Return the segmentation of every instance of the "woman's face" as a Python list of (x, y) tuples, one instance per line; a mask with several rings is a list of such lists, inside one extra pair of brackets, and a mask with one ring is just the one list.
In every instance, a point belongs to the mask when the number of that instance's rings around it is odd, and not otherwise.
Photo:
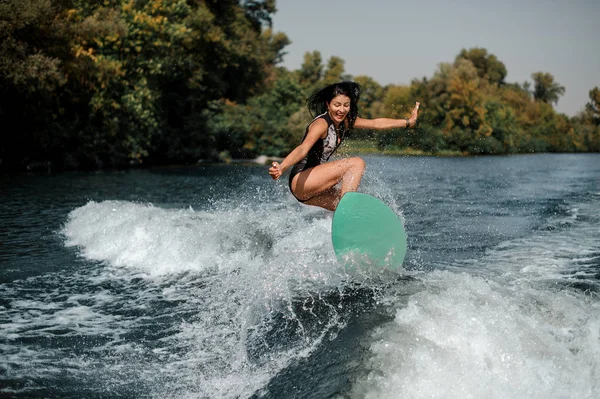
[(348, 113), (350, 109), (350, 105), (351, 101), (349, 97), (345, 95), (341, 94), (333, 98), (327, 105), (329, 114), (334, 121), (334, 122), (339, 123), (343, 121)]

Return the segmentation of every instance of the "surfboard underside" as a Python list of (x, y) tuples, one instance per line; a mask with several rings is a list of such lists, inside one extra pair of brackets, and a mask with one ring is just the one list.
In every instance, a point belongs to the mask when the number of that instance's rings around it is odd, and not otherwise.
[(352, 260), (367, 264), (379, 268), (396, 269), (402, 265), (406, 252), (406, 234), (402, 222), (392, 209), (376, 198), (366, 194), (354, 192), (350, 192), (345, 194), (338, 205), (333, 217), (332, 226), (332, 239), (334, 250), (340, 262), (347, 264), (354, 263)]

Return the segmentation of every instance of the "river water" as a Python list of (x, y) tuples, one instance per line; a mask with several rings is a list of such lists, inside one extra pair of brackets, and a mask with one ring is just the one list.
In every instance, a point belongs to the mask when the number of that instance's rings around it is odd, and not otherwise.
[(408, 253), (400, 271), (349, 273), (336, 261), (331, 244), (331, 213), (297, 203), (289, 193), (286, 181), (272, 182), (265, 167), (249, 164), (205, 165), (126, 171), (0, 177), (0, 396), (31, 398), (43, 397), (250, 398), (599, 398), (600, 392), (600, 154), (553, 154), (465, 158), (407, 157), (366, 157), (367, 170), (360, 190), (386, 202), (403, 218), (408, 236)]

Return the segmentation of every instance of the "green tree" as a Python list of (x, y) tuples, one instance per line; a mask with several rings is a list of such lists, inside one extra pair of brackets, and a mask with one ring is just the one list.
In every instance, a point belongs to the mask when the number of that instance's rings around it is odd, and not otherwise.
[[(411, 104), (414, 105), (413, 99), (411, 97), (411, 86), (399, 86), (391, 85), (381, 89), (380, 99), (372, 103), (370, 107), (371, 117), (375, 118), (380, 117), (398, 118), (410, 116)], [(375, 135), (378, 148), (382, 149), (394, 143), (397, 145), (402, 145), (400, 138), (406, 134), (406, 129), (395, 129), (390, 131), (380, 132)], [(372, 132), (364, 132), (369, 134)]]
[(573, 125), (573, 130), (572, 134), (575, 145), (575, 151), (589, 151), (600, 152), (600, 90), (595, 86), (589, 93), (590, 100), (581, 112), (572, 119)]
[(125, 165), (150, 160), (154, 162), (191, 161), (214, 152), (214, 144), (206, 133), (206, 111), (215, 100), (223, 98), (243, 103), (251, 96), (261, 93), (269, 79), (275, 76), (275, 65), (282, 60), (283, 48), (290, 42), (285, 35), (271, 31), (271, 15), (275, 10), (275, 0), (216, 0), (197, 2), (182, 0), (108, 0), (101, 2), (81, 0), (28, 0), (24, 3), (8, 0), (0, 4), (0, 16), (5, 23), (0, 24), (0, 79), (2, 102), (0, 113), (17, 121), (25, 141), (3, 140), (0, 155), (6, 166), (7, 154), (14, 154), (9, 163), (30, 162), (32, 158), (50, 159), (73, 166)]
[(254, 25), (253, 27), (255, 31), (259, 31), (264, 26), (272, 27), (272, 22), (271, 15), (276, 12), (276, 0), (243, 0), (242, 4), (247, 18)]
[(382, 100), (382, 108), (378, 116), (396, 118), (409, 117), (415, 102), (411, 93), (411, 86), (402, 86), (390, 85), (385, 88)]
[(322, 77), (324, 67), (322, 63), (322, 59), (321, 55), (319, 51), (314, 51), (305, 53), (303, 63), (299, 71), (298, 71), (300, 83), (304, 86), (311, 89), (315, 87)]
[(489, 54), (485, 48), (472, 48), (468, 50), (463, 49), (455, 59), (455, 64), (461, 59), (465, 59), (471, 61), (476, 69), (479, 77), (488, 80), (490, 83), (499, 85), (504, 84), (504, 80), (507, 74), (506, 66), (500, 61), (499, 61), (495, 55)]
[(427, 124), (435, 127), (441, 130), (443, 127), (449, 107), (450, 94), (448, 88), (450, 72), (454, 67), (448, 63), (440, 63), (433, 77), (429, 79), (424, 77), (420, 80), (413, 80), (411, 85), (413, 94), (415, 99), (419, 99), (422, 104), (420, 111), (420, 120), (419, 125)]
[(184, 19), (191, 11), (184, 1), (171, 2), (156, 0), (141, 3), (130, 0), (99, 3), (81, 3), (79, 8), (70, 10), (67, 17), (75, 29), (71, 47), (80, 64), (85, 66), (84, 73), (77, 75), (79, 79), (73, 79), (70, 89), (73, 93), (82, 92), (89, 96), (86, 112), (79, 110), (81, 116), (79, 146), (87, 154), (106, 164), (141, 163), (149, 154), (152, 139), (166, 126), (161, 117), (161, 91), (160, 82), (168, 77), (170, 65), (168, 59), (180, 53), (187, 36), (191, 34), (191, 29), (185, 25)]
[(514, 110), (508, 105), (493, 98), (485, 102), (486, 114), (486, 119), (492, 130), (491, 135), (480, 144), (482, 148), (482, 152), (491, 153), (511, 153), (516, 151), (515, 140), (515, 136), (518, 131), (517, 117)]
[(449, 94), (448, 109), (444, 123), (444, 130), (448, 135), (449, 140), (459, 151), (489, 152), (479, 145), (479, 141), (491, 135), (492, 129), (486, 119), (486, 112), (484, 100), (484, 95), (487, 89), (485, 80), (480, 78), (477, 71), (471, 62), (467, 60), (459, 60), (448, 75), (448, 90)]
[(69, 62), (70, 58), (67, 44), (68, 26), (58, 17), (61, 11), (60, 7), (49, 0), (5, 0), (0, 3), (0, 116), (3, 126), (0, 135), (0, 164), (4, 167), (26, 168), (32, 162), (40, 159), (49, 160), (52, 154), (51, 150), (59, 141), (53, 132), (60, 116), (55, 91), (66, 82), (66, 76), (62, 69), (65, 62)]
[(324, 86), (338, 82), (345, 79), (344, 73), (345, 71), (344, 63), (345, 64), (344, 60), (336, 56), (332, 56), (328, 61), (327, 66), (324, 72), (323, 76), (322, 85)]
[(362, 75), (354, 77), (354, 81), (361, 85), (360, 106), (360, 116), (367, 118), (372, 118), (379, 113), (376, 111), (381, 107), (383, 94), (384, 90), (382, 86), (369, 76)]
[(590, 114), (591, 119), (593, 124), (599, 127), (600, 123), (600, 90), (598, 87), (594, 87), (589, 93), (590, 102), (586, 103), (586, 109)]
[(5, 0), (0, 5), (0, 36), (1, 40), (0, 51), (0, 81), (5, 89), (10, 85), (19, 89), (33, 92), (53, 89), (65, 79), (60, 70), (60, 51), (53, 42), (63, 40), (64, 25), (55, 19), (58, 11), (49, 0)]
[(303, 105), (306, 94), (298, 81), (297, 74), (291, 73), (284, 69), (279, 69), (272, 86), (265, 92), (249, 99), (245, 105), (238, 104), (227, 101), (220, 104), (220, 108), (208, 120), (208, 130), (213, 137), (217, 151), (228, 156), (247, 158), (263, 154), (279, 156), (285, 155), (301, 141), (300, 133), (290, 134), (288, 121)]
[(561, 96), (565, 93), (565, 87), (554, 81), (554, 78), (551, 74), (543, 72), (536, 72), (531, 75), (534, 82), (533, 96), (535, 100), (544, 102), (548, 104), (556, 104)]
[[(165, 105), (172, 128), (161, 132), (154, 144), (157, 153), (165, 153), (160, 148), (170, 148), (166, 161), (176, 158), (184, 158), (189, 161), (193, 161), (199, 157), (214, 157), (215, 144), (212, 140), (212, 135), (207, 130), (207, 115), (213, 115), (209, 111), (212, 102), (218, 99), (227, 99), (239, 104), (245, 103), (249, 97), (259, 94), (265, 89), (264, 82), (274, 76), (274, 65), (281, 60), (283, 48), (290, 42), (284, 34), (273, 35), (270, 29), (264, 29), (260, 27), (269, 24), (265, 11), (271, 11), (270, 2), (265, 2), (264, 12), (252, 15), (260, 15), (263, 23), (257, 24), (253, 18), (248, 20), (245, 6), (254, 5), (260, 2), (246, 2), (240, 5), (237, 1), (230, 0), (226, 2), (218, 1), (201, 3), (186, 20), (193, 33), (186, 38), (184, 57), (170, 57), (180, 69), (173, 69), (178, 73), (165, 84), (165, 94), (179, 102), (169, 101)], [(178, 139), (173, 146), (173, 135)]]

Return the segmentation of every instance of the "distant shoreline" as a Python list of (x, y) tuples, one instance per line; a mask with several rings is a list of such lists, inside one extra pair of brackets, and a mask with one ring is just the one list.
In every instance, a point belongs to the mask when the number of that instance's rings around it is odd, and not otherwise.
[[(109, 167), (93, 169), (66, 169), (54, 168), (51, 162), (40, 162), (32, 163), (26, 170), (4, 170), (0, 169), (0, 176), (49, 174), (65, 172), (89, 172), (112, 171), (123, 171), (139, 169), (164, 168), (188, 166), (210, 165), (245, 164), (269, 165), (273, 162), (280, 162), (285, 158), (274, 156), (261, 155), (254, 158), (233, 158), (217, 160), (215, 159), (199, 159), (195, 162), (187, 163), (157, 164), (144, 164), (130, 165), (126, 167)], [(420, 157), (458, 157), (456, 158), (489, 156), (496, 157), (522, 155), (567, 154), (598, 154), (593, 152), (523, 152), (507, 154), (478, 154), (465, 152), (451, 151), (426, 152), (421, 150), (417, 150), (409, 147), (401, 148), (388, 147), (380, 150), (374, 145), (367, 145), (363, 142), (358, 145), (344, 145), (337, 154), (342, 157), (366, 155), (400, 157), (402, 156), (407, 157), (413, 156)]]

